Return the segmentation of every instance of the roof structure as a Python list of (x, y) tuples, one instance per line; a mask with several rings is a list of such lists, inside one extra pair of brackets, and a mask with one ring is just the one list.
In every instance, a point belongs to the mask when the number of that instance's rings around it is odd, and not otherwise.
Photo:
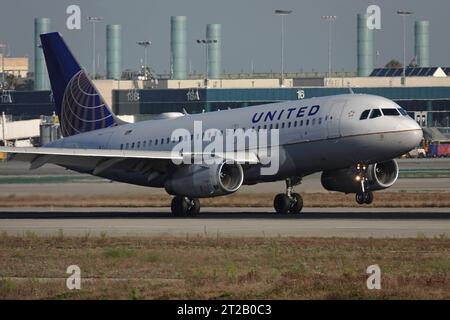
[[(442, 67), (408, 67), (405, 71), (406, 77), (444, 77), (450, 75), (450, 67), (440, 68)], [(372, 77), (401, 77), (403, 74), (403, 68), (375, 68), (369, 76)]]

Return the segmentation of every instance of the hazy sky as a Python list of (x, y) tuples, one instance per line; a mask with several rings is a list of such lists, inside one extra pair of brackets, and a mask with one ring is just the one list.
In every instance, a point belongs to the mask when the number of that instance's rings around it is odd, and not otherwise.
[[(252, 59), (256, 71), (278, 71), (280, 67), (280, 18), (273, 14), (274, 9), (288, 9), (294, 11), (286, 20), (285, 70), (327, 70), (327, 24), (320, 19), (320, 15), (338, 15), (333, 30), (333, 67), (337, 70), (356, 70), (356, 14), (364, 12), (369, 4), (378, 4), (382, 11), (382, 29), (375, 32), (375, 49), (382, 53), (375, 64), (380, 65), (392, 58), (402, 59), (402, 21), (395, 13), (397, 9), (406, 9), (416, 12), (413, 17), (408, 18), (407, 31), (407, 60), (411, 60), (414, 54), (413, 27), (414, 20), (426, 19), (431, 21), (431, 64), (450, 66), (449, 18), (450, 0), (287, 0), (99, 0), (1, 0), (0, 13), (0, 42), (6, 42), (10, 47), (10, 55), (28, 55), (33, 66), (33, 17), (48, 17), (52, 19), (52, 30), (61, 32), (82, 65), (89, 70), (92, 63), (92, 27), (85, 20), (88, 15), (103, 16), (104, 22), (97, 25), (97, 48), (101, 59), (100, 72), (104, 73), (105, 41), (106, 24), (121, 24), (123, 29), (123, 68), (137, 69), (144, 50), (136, 45), (136, 41), (147, 39), (153, 41), (149, 51), (149, 62), (159, 73), (168, 72), (169, 65), (170, 15), (186, 15), (188, 19), (188, 54), (193, 70), (204, 71), (204, 50), (193, 41), (198, 38), (205, 37), (205, 26), (209, 23), (222, 23), (222, 68), (229, 72), (250, 71)], [(67, 18), (66, 9), (71, 3), (81, 6), (82, 20), (82, 30), (67, 30), (65, 24)]]

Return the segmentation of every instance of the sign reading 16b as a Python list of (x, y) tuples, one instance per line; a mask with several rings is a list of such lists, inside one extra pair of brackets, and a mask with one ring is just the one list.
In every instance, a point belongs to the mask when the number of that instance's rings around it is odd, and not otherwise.
[(135, 89), (130, 89), (127, 94), (127, 98), (128, 102), (136, 102), (140, 100), (140, 98), (139, 91)]

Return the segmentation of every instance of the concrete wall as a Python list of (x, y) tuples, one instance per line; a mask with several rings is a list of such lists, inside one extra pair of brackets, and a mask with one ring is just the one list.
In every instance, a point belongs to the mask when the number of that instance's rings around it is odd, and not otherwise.
[[(27, 77), (27, 73), (29, 72), (29, 59), (26, 57), (4, 57), (2, 63), (2, 54), (0, 54), (0, 71), (1, 73), (5, 72), (5, 73), (14, 75), (15, 76), (19, 76), (24, 78)], [(3, 66), (1, 65), (4, 65), (4, 72), (2, 68)]]
[[(209, 88), (277, 88), (280, 86), (279, 79), (218, 79), (216, 80), (212, 79), (208, 79)], [(203, 78), (198, 80), (159, 80), (159, 83), (154, 87), (158, 89), (199, 88), (204, 88), (204, 82)], [(284, 87), (293, 87), (293, 79), (284, 79)]]
[(96, 88), (97, 88), (107, 104), (112, 108), (112, 90), (123, 89), (143, 89), (144, 85), (143, 81), (121, 80), (122, 81), (114, 80), (92, 80)]

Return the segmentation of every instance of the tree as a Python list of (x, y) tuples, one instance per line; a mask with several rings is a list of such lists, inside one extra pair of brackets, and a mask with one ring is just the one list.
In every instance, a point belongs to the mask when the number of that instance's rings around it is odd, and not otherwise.
[(390, 60), (385, 66), (385, 68), (403, 68), (403, 66), (398, 60), (394, 59)]

